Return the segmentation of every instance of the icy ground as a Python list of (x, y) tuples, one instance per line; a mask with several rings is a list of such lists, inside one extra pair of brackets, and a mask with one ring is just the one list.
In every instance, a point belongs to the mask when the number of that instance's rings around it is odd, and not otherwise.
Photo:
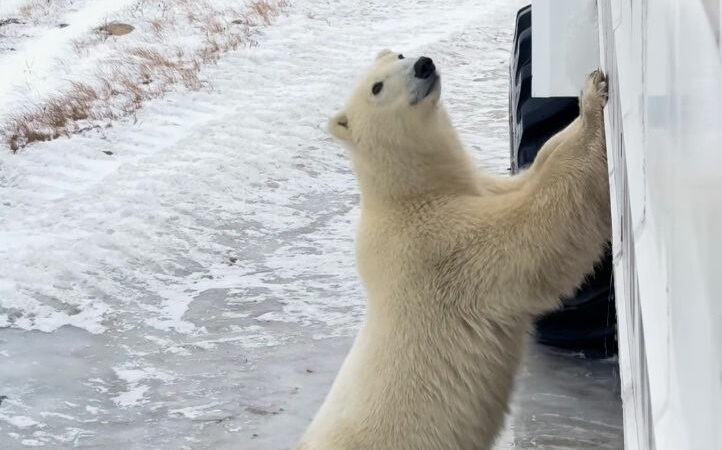
[[(410, 55), (431, 55), (444, 75), (443, 98), (475, 158), (491, 170), (503, 173), (508, 165), (507, 130), (507, 68), (514, 14), (523, 1), (475, 0), (367, 2), (295, 0), (289, 12), (259, 38), (259, 47), (237, 51), (203, 73), (214, 88), (196, 92), (180, 92), (150, 103), (137, 117), (97, 133), (32, 146), (17, 155), (0, 153), (0, 449), (28, 447), (122, 449), (222, 449), (279, 450), (291, 448), (318, 407), (364, 313), (364, 301), (353, 263), (353, 235), (357, 213), (357, 188), (344, 153), (324, 132), (327, 117), (340, 107), (353, 82), (378, 50), (388, 46)], [(621, 425), (614, 362), (585, 362), (535, 347), (523, 368), (512, 419), (499, 447), (562, 449), (621, 449)]]

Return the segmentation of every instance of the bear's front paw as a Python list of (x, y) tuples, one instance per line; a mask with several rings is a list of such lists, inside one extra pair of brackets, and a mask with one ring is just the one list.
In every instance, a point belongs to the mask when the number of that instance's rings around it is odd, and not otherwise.
[(608, 95), (608, 87), (606, 77), (602, 71), (598, 69), (593, 72), (587, 77), (585, 86), (581, 96), (582, 114), (602, 112), (601, 111), (607, 103)]

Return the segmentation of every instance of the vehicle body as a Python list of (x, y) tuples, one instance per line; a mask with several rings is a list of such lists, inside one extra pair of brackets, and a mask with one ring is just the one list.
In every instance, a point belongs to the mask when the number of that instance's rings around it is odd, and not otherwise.
[(624, 411), (625, 449), (722, 450), (722, 264), (718, 258), (722, 251), (722, 85), (721, 9), (720, 0), (533, 0), (532, 97), (570, 97), (578, 93), (586, 73), (599, 66), (609, 75), (610, 98), (605, 115), (613, 226), (612, 251), (618, 325), (619, 361)]

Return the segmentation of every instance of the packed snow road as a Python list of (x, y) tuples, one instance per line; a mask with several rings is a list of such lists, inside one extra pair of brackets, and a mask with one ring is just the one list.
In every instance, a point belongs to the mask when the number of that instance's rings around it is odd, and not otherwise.
[[(353, 83), (378, 50), (387, 46), (410, 55), (431, 55), (444, 76), (443, 99), (476, 159), (495, 172), (507, 170), (507, 66), (514, 14), (523, 1), (416, 1), (374, 2), (297, 0), (280, 20), (259, 38), (259, 46), (235, 52), (204, 72), (213, 89), (173, 94), (151, 103), (134, 118), (99, 132), (35, 145), (16, 155), (3, 151), (0, 160), (0, 438), (1, 448), (206, 449), (287, 449), (298, 439), (320, 402), (364, 314), (364, 297), (354, 269), (353, 239), (359, 194), (344, 151), (325, 132), (326, 119), (339, 108)], [(614, 419), (598, 440), (606, 444), (620, 432)]]

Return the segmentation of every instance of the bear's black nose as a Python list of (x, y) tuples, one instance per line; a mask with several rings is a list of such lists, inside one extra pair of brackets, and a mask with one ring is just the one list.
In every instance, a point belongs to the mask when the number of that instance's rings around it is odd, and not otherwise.
[(430, 77), (435, 71), (435, 66), (431, 58), (426, 57), (422, 56), (415, 62), (414, 67), (415, 77), (425, 79)]

